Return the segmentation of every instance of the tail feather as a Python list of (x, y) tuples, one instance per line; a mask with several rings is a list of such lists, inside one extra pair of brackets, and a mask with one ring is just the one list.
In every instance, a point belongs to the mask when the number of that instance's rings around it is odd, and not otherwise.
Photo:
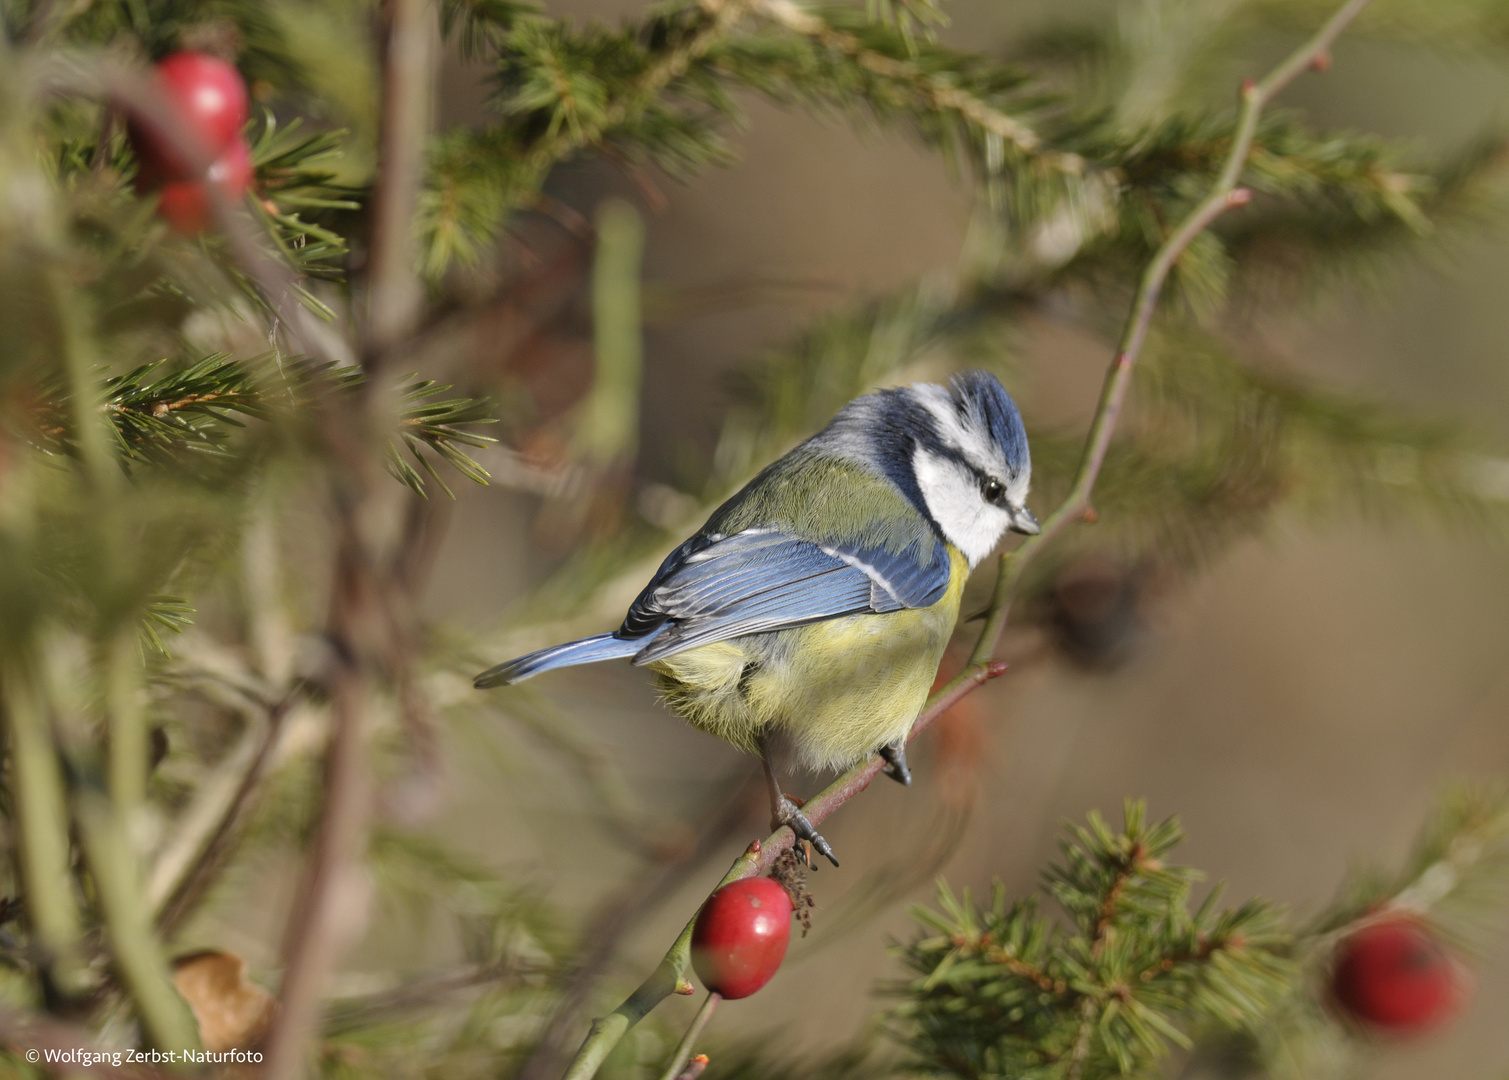
[(646, 645), (648, 638), (622, 639), (610, 634), (603, 634), (546, 648), (495, 666), (475, 677), (473, 686), (483, 689), (514, 684), (540, 673), (557, 668), (631, 657)]

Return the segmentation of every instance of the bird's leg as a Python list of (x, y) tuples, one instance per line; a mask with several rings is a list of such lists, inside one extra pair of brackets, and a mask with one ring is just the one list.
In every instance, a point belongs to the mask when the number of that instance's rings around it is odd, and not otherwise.
[(904, 786), (909, 786), (912, 780), (906, 757), (906, 739), (903, 737), (890, 744), (879, 748), (878, 753), (887, 763), (881, 771)]
[(772, 809), (772, 830), (788, 825), (796, 836), (799, 850), (801, 842), (805, 841), (837, 867), (839, 863), (831, 847), (793, 801), (782, 792), (775, 775), (769, 741), (761, 737), (759, 747)]

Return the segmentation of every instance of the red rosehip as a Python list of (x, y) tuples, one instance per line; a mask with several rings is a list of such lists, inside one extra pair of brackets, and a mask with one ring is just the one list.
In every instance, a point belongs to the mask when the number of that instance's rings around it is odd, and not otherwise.
[(208, 230), (213, 223), (213, 215), (205, 183), (218, 183), (226, 198), (233, 200), (243, 195), (251, 185), (254, 173), (249, 147), (244, 139), (237, 137), (207, 171), (205, 182), (181, 180), (165, 184), (160, 188), (158, 214), (179, 232), (191, 236), (196, 236)]
[[(214, 56), (193, 52), (179, 52), (164, 58), (155, 67), (160, 90), (180, 114), (188, 134), (198, 139), (206, 155), (215, 159), (239, 137), (250, 113), (245, 83), (234, 66)], [(190, 179), (193, 171), (186, 160), (155, 133), (133, 122), (127, 130), (139, 162), (138, 187), (146, 191), (166, 182)]]
[(1428, 928), (1414, 918), (1399, 915), (1362, 927), (1339, 945), (1333, 964), (1330, 987), (1337, 1003), (1350, 1015), (1378, 1029), (1407, 1033), (1420, 1033), (1439, 1024), (1455, 1012), (1466, 994), (1464, 971)]
[(691, 956), (694, 969), (708, 989), (728, 999), (744, 998), (756, 992), (774, 976), (784, 958), (790, 938), (793, 904), (787, 890), (773, 879), (761, 877), (731, 882), (712, 895), (697, 916), (692, 937)]

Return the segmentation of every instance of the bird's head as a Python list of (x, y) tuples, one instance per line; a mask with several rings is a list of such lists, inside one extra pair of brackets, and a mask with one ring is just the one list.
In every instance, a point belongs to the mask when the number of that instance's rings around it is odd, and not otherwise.
[(1031, 470), (1027, 438), (1019, 409), (997, 379), (988, 372), (970, 371), (953, 376), (947, 386), (917, 382), (901, 390), (921, 408), (913, 414), (928, 429), (915, 434), (910, 464), (923, 502), (948, 541), (961, 550), (973, 566), (986, 557), (1008, 530), (1031, 535), (1040, 532), (1037, 520), (1025, 506)]

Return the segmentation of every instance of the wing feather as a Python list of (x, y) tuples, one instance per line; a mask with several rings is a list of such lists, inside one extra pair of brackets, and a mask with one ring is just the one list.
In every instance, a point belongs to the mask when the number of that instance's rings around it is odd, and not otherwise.
[(631, 639), (655, 635), (633, 659), (643, 665), (701, 645), (754, 633), (764, 633), (853, 614), (888, 612), (936, 604), (947, 588), (951, 566), (946, 548), (939, 542), (925, 559), (915, 547), (898, 551), (875, 547), (821, 544), (768, 529), (751, 529), (731, 536), (694, 537), (671, 555), (632, 606), (615, 637)]

